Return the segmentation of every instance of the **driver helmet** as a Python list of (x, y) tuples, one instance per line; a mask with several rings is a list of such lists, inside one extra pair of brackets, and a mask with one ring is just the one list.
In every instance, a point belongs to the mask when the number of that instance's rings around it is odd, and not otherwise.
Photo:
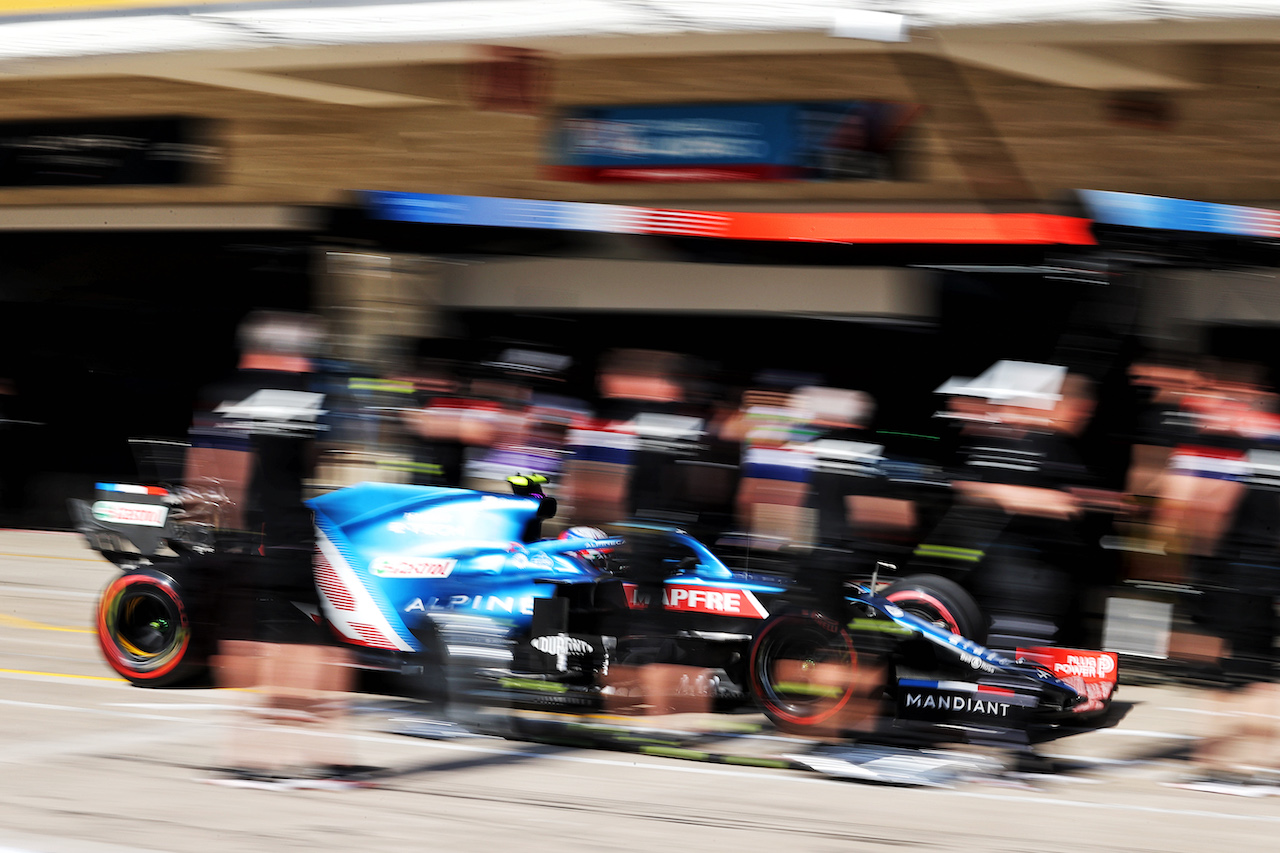
[[(589, 526), (573, 526), (563, 531), (558, 538), (564, 540), (577, 538), (598, 540), (609, 539), (609, 535), (601, 529)], [(602, 568), (608, 564), (608, 555), (613, 549), (609, 547), (595, 549), (586, 549), (572, 553), (596, 567)]]

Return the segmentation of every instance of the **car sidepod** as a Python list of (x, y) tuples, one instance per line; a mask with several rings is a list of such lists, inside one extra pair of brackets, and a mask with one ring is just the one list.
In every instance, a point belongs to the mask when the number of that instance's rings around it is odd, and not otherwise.
[[(611, 579), (567, 552), (574, 543), (554, 540), (532, 540), (541, 508), (537, 497), (506, 496), (456, 489), (364, 483), (311, 499), (317, 526), (316, 580), (324, 617), (345, 643), (410, 661), (428, 651), (469, 665), (507, 668), (536, 661), (545, 669), (547, 657), (560, 664), (590, 645), (594, 655), (603, 643), (569, 638), (570, 625), (547, 617), (552, 612), (582, 621), (597, 604), (597, 587)], [(539, 640), (537, 632), (553, 628), (565, 639), (544, 639), (538, 644), (550, 650), (531, 655), (529, 645)], [(563, 603), (549, 608), (543, 602), (555, 599)], [(429, 651), (428, 644), (444, 646)]]

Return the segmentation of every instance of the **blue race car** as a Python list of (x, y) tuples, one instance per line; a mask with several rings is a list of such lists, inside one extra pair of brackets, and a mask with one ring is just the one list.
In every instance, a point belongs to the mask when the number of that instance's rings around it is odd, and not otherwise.
[[(678, 529), (632, 524), (544, 539), (541, 525), (555, 513), (555, 500), (526, 478), (516, 478), (515, 495), (458, 489), (365, 483), (311, 499), (318, 533), (314, 570), (321, 612), (296, 615), (321, 621), (370, 668), (415, 676), (431, 690), (464, 671), (469, 682), (508, 691), (510, 701), (597, 707), (608, 689), (611, 668), (649, 663), (677, 663), (702, 670), (722, 704), (754, 700), (778, 727), (803, 733), (839, 729), (874, 714), (899, 726), (982, 731), (1054, 724), (1105, 711), (1115, 687), (1115, 655), (1076, 650), (1028, 650), (1013, 656), (996, 653), (965, 636), (982, 634), (977, 607), (957, 585), (938, 577), (907, 578), (883, 588), (874, 580), (845, 584), (834, 600), (812, 596), (794, 570), (731, 567), (699, 541)], [(170, 513), (172, 498), (158, 488), (101, 483), (97, 502), (72, 507), (89, 542), (123, 569), (99, 599), (97, 632), (106, 661), (137, 686), (165, 686), (191, 679), (205, 668), (219, 636), (219, 616), (200, 600), (207, 585), (191, 575), (189, 556), (216, 549), (216, 542)]]

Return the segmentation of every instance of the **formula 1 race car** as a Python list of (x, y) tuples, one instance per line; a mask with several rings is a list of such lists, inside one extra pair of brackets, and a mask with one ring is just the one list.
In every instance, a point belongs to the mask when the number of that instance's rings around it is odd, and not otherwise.
[[(876, 580), (845, 584), (833, 602), (808, 595), (796, 572), (734, 568), (682, 530), (630, 523), (543, 539), (541, 524), (555, 513), (555, 500), (526, 483), (516, 494), (502, 495), (458, 489), (363, 483), (311, 499), (318, 531), (314, 570), (322, 612), (298, 615), (321, 620), (371, 668), (416, 675), (438, 689), (447, 678), (504, 690), (510, 702), (596, 707), (616, 684), (617, 670), (650, 663), (678, 664), (705, 672), (708, 689), (723, 705), (753, 699), (780, 729), (828, 733), (876, 715), (899, 727), (915, 725), (959, 731), (1024, 730), (1105, 712), (1116, 684), (1115, 654), (1059, 649), (1021, 650), (1011, 656), (995, 652), (962, 635), (982, 633), (977, 607), (961, 588), (941, 577), (908, 577), (882, 588)], [(194, 565), (216, 566), (216, 544), (198, 531), (184, 530), (166, 489), (100, 483), (97, 502), (72, 505), (80, 528), (91, 544), (124, 570), (101, 595), (96, 623), (100, 646), (113, 669), (136, 685), (165, 686), (191, 678), (204, 668), (219, 636), (218, 618), (198, 599), (209, 584), (194, 576)]]

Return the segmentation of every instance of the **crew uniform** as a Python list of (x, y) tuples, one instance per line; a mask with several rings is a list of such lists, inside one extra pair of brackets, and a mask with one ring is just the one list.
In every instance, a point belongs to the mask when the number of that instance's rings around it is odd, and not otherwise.
[(889, 494), (883, 467), (883, 447), (866, 441), (867, 431), (859, 427), (840, 427), (826, 430), (807, 445), (811, 460), (809, 503), (815, 514), (816, 546), (810, 553), (805, 569), (806, 584), (820, 601), (829, 604), (843, 598), (843, 581), (856, 569), (870, 569), (870, 564), (878, 557), (885, 556), (885, 542), (871, 539), (866, 531), (858, 531), (850, 521), (850, 499), (862, 497), (885, 497)]
[(1241, 485), (1224, 532), (1209, 556), (1195, 558), (1196, 581), (1203, 593), (1196, 616), (1230, 645), (1222, 666), (1227, 677), (1243, 681), (1271, 679), (1274, 662), (1275, 600), (1280, 588), (1280, 488), (1280, 454), (1274, 441), (1259, 442), (1228, 435), (1202, 435), (1197, 446), (1184, 446), (1170, 459), (1171, 468), (1179, 474), (1237, 482)]
[[(986, 525), (987, 555), (970, 579), (970, 588), (992, 621), (990, 638), (992, 645), (1026, 643), (1037, 645), (1061, 642), (1060, 630), (1071, 627), (1064, 623), (1073, 610), (1073, 573), (1083, 554), (1084, 542), (1078, 521), (991, 509)], [(966, 450), (959, 479), (1004, 485), (1056, 490), (1087, 484), (1087, 471), (1065, 436), (1055, 431), (1001, 427), (978, 437)]]
[(629, 456), (631, 472), (628, 484), (628, 511), (633, 518), (670, 523), (676, 521), (687, 523), (693, 520), (682, 477), (687, 473), (679, 461), (696, 458), (706, 426), (701, 414), (686, 403), (625, 400), (609, 400), (602, 413), (605, 421), (632, 436), (632, 451)]
[(290, 602), (320, 607), (310, 564), (315, 545), (313, 516), (304, 503), (304, 484), (314, 471), (316, 433), (323, 428), (324, 394), (314, 389), (313, 377), (310, 373), (243, 368), (225, 382), (206, 389), (191, 434), (193, 459), (206, 461), (206, 471), (231, 486), (229, 499), (240, 502), (238, 518), (219, 532), (218, 554), (212, 557), (222, 590), (221, 603), (230, 638), (280, 642), (318, 642), (325, 638)]

